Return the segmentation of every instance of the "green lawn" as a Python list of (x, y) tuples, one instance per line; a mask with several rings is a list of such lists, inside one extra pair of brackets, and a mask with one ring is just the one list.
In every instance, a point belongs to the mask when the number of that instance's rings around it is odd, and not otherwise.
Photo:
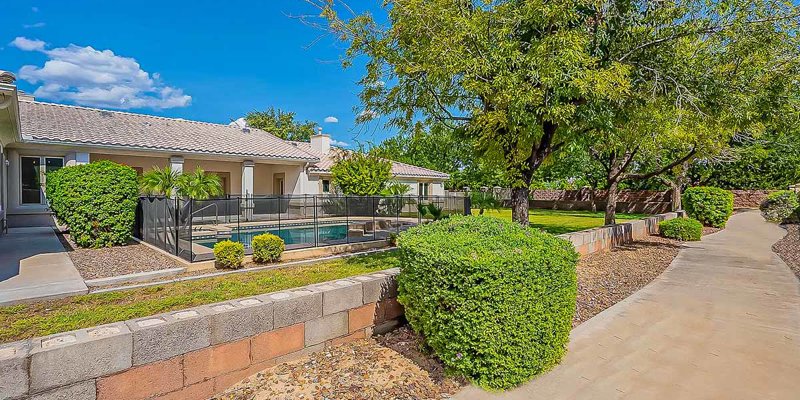
[(399, 266), (397, 252), (389, 251), (367, 255), (327, 261), (309, 265), (262, 271), (229, 275), (137, 289), (97, 294), (92, 294), (38, 303), (0, 307), (0, 343), (67, 331), (135, 318), (206, 304), (271, 292), (373, 272)]
[[(604, 212), (551, 210), (533, 209), (529, 211), (529, 219), (531, 227), (536, 227), (553, 234), (561, 234), (583, 230), (601, 226), (604, 224)], [(486, 210), (484, 214), (505, 219), (511, 220), (511, 209), (501, 209), (499, 210)], [(617, 214), (617, 222), (647, 217), (646, 215), (638, 214)], [(477, 215), (479, 210), (473, 209), (473, 214)]]

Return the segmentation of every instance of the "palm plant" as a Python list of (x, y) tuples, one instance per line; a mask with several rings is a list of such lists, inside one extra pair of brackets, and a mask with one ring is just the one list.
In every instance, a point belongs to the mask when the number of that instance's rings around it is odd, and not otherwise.
[(205, 200), (211, 197), (223, 194), (223, 189), (221, 183), (221, 179), (215, 174), (208, 174), (202, 168), (197, 167), (193, 172), (181, 174), (176, 181), (176, 188), (179, 195), (185, 197), (197, 200)]
[(140, 188), (143, 193), (151, 195), (163, 195), (171, 197), (174, 193), (173, 193), (180, 175), (177, 171), (172, 170), (169, 166), (162, 168), (154, 166), (152, 170), (143, 174), (140, 179)]

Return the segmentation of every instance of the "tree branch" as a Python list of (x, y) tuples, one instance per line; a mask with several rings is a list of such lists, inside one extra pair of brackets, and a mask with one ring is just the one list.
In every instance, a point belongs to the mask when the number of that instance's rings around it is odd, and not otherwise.
[(661, 174), (673, 168), (678, 165), (683, 163), (687, 161), (696, 154), (697, 149), (694, 146), (685, 156), (662, 168), (652, 172), (644, 174), (627, 174), (620, 180), (644, 180)]

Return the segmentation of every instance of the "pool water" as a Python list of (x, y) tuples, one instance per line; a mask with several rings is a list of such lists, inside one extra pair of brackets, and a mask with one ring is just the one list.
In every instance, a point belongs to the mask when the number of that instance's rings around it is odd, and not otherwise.
[[(233, 231), (230, 240), (242, 242), (249, 249), (253, 237), (266, 233), (270, 233), (281, 237), (286, 245), (303, 244), (314, 244), (314, 227), (293, 227), (295, 228), (270, 229), (248, 230)], [(348, 232), (348, 225), (330, 225), (318, 227), (319, 237), (319, 242), (334, 241), (346, 239)], [(225, 239), (201, 239), (195, 241), (196, 243), (209, 248), (213, 248), (216, 243)]]

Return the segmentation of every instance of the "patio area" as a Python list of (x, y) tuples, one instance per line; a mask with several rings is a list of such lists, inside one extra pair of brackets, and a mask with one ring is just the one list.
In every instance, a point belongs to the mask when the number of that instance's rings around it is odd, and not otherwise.
[(88, 292), (87, 286), (51, 227), (31, 227), (27, 228), (11, 228), (6, 235), (0, 236), (0, 305), (5, 305), (84, 294)]

